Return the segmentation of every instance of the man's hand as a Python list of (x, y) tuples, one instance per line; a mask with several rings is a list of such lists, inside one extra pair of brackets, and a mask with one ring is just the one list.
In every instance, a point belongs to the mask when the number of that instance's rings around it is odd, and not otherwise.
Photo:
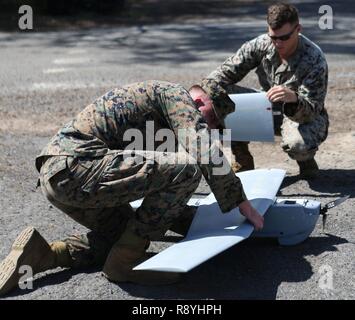
[(298, 99), (296, 93), (290, 89), (284, 86), (280, 85), (281, 86), (275, 86), (268, 91), (267, 94), (267, 98), (272, 102), (279, 102), (292, 103), (296, 103)]
[(262, 229), (264, 223), (264, 219), (258, 212), (251, 204), (248, 200), (246, 200), (239, 204), (239, 209), (241, 214), (247, 218), (254, 226), (255, 230), (258, 231)]

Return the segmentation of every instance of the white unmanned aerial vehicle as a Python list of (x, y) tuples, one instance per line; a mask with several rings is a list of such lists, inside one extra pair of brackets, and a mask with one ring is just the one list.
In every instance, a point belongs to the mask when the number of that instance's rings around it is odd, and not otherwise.
[[(187, 272), (202, 263), (252, 235), (256, 237), (276, 237), (281, 245), (294, 245), (306, 240), (313, 230), (320, 215), (323, 215), (323, 223), (325, 223), (326, 211), (344, 201), (349, 197), (344, 197), (332, 202), (321, 208), (320, 202), (306, 199), (286, 199), (276, 198), (277, 193), (284, 178), (286, 171), (279, 169), (259, 169), (242, 172), (236, 174), (241, 180), (247, 197), (260, 214), (264, 216), (264, 227), (261, 231), (255, 232), (253, 226), (239, 212), (238, 207), (227, 213), (222, 213), (212, 193), (203, 199), (191, 199), (188, 204), (199, 206), (188, 232), (184, 239), (135, 267), (134, 270), (149, 270), (169, 272)], [(225, 121), (226, 127), (232, 129), (232, 140), (245, 141), (273, 141), (273, 131), (272, 108), (264, 93), (229, 95), (238, 107), (236, 112), (228, 116)], [(133, 208), (138, 208), (142, 200), (138, 200), (131, 203)]]

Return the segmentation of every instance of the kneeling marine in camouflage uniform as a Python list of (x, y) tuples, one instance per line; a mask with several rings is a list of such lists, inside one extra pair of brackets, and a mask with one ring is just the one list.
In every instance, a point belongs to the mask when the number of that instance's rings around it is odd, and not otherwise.
[[(327, 137), (329, 124), (328, 115), (324, 105), (327, 90), (328, 76), (328, 66), (323, 52), (317, 45), (300, 33), (301, 27), (299, 23), (297, 9), (291, 5), (282, 3), (269, 6), (267, 20), (270, 33), (261, 35), (243, 44), (239, 50), (214, 71), (202, 80), (202, 86), (211, 97), (220, 95), (225, 97), (227, 105), (232, 103), (226, 93), (251, 93), (257, 90), (236, 85), (254, 68), (262, 90), (266, 92), (270, 101), (273, 102), (275, 108), (282, 112), (283, 116), (281, 131), (282, 140), (281, 147), (291, 158), (297, 161), (300, 169), (300, 175), (305, 178), (314, 178), (318, 171), (318, 167), (314, 157), (319, 146)], [(232, 147), (236, 162), (236, 171), (254, 169), (254, 160), (248, 149), (248, 142), (233, 142)], [(224, 116), (230, 112), (231, 108), (225, 108)]]
[[(66, 239), (48, 244), (34, 228), (30, 227), (23, 231), (14, 244), (11, 253), (0, 265), (0, 295), (17, 286), (19, 266), (25, 264), (32, 266), (34, 273), (61, 266), (75, 268), (93, 266), (103, 266), (104, 275), (110, 280), (117, 282), (128, 281), (143, 284), (165, 284), (177, 281), (180, 274), (131, 270), (134, 266), (147, 259), (146, 250), (152, 240), (161, 238), (169, 228), (181, 232), (181, 224), (174, 229), (174, 225), (179, 217), (186, 216), (185, 230), (192, 220), (194, 209), (186, 205), (198, 185), (203, 174), (217, 200), (222, 211), (226, 213), (247, 200), (240, 181), (233, 173), (229, 165), (227, 174), (215, 175), (212, 170), (219, 166), (210, 161), (206, 164), (201, 162), (202, 148), (193, 143), (187, 144), (178, 133), (178, 129), (189, 128), (193, 133), (188, 139), (197, 139), (197, 134), (203, 132), (210, 134), (210, 129), (190, 94), (180, 85), (158, 81), (148, 81), (127, 85), (110, 91), (85, 108), (76, 118), (61, 128), (36, 159), (36, 166), (39, 172), (42, 192), (53, 205), (90, 230), (88, 234), (71, 236)], [(173, 130), (176, 144), (182, 145), (184, 152), (163, 152), (150, 150), (144, 145), (141, 150), (131, 149), (124, 136), (128, 129), (138, 129), (146, 142), (147, 121), (154, 122), (154, 133), (161, 128)], [(134, 212), (129, 202), (144, 198), (142, 205)], [(185, 160), (191, 154), (196, 155), (196, 162)], [(213, 142), (205, 152), (212, 152), (216, 146)]]

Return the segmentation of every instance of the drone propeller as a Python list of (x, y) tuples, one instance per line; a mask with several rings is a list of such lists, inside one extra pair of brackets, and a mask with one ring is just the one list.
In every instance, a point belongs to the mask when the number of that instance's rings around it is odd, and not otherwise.
[(323, 233), (324, 233), (326, 223), (328, 214), (327, 213), (328, 210), (335, 207), (339, 205), (345, 201), (351, 196), (349, 195), (342, 197), (328, 203), (323, 207), (322, 207), (320, 211), (320, 215), (322, 215)]

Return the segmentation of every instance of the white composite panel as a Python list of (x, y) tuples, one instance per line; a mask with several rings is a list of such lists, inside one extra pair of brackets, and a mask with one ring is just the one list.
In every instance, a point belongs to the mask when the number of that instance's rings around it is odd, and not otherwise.
[(272, 107), (271, 102), (267, 99), (265, 91), (258, 93), (232, 94), (229, 96), (236, 106), (234, 112), (228, 115), (225, 119), (225, 124), (227, 129), (231, 129), (231, 137), (232, 141), (263, 141), (274, 142), (274, 131)]
[[(175, 244), (134, 268), (134, 270), (149, 270), (175, 272), (186, 272), (250, 236), (254, 229), (252, 225), (240, 214), (238, 209), (234, 209), (228, 213), (222, 214), (212, 192), (209, 196), (202, 200), (186, 237), (180, 243)], [(246, 195), (251, 201), (254, 207), (263, 215), (274, 202), (277, 193), (285, 175), (285, 171), (280, 169), (257, 169), (236, 174), (242, 181)]]

